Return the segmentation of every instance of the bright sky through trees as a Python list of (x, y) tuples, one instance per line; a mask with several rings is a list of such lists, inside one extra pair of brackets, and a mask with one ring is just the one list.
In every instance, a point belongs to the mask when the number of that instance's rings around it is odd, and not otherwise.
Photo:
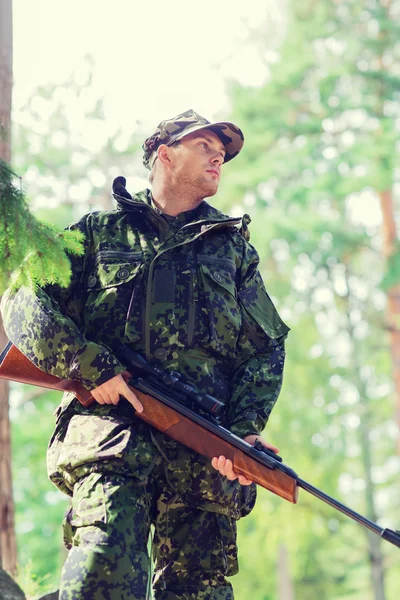
[(219, 111), (226, 112), (227, 99), (224, 90), (223, 75), (236, 77), (247, 84), (257, 85), (263, 81), (265, 70), (255, 50), (247, 41), (249, 28), (255, 29), (266, 19), (275, 35), (283, 24), (282, 3), (277, 4), (274, 0), (223, 0), (217, 3), (210, 0), (205, 0), (200, 4), (186, 0), (139, 2), (132, 0), (115, 0), (110, 2), (95, 0), (71, 0), (67, 3), (56, 0), (14, 0), (14, 21), (15, 43), (14, 72), (15, 77), (14, 102), (17, 107), (23, 103), (26, 96), (40, 84), (51, 82), (63, 82), (79, 66), (85, 54), (92, 54), (95, 62), (95, 90), (99, 97), (107, 96), (108, 118), (131, 125), (140, 120), (151, 124), (190, 107), (211, 116)]
[[(111, 3), (97, 0), (36, 0), (14, 0), (14, 121), (28, 124), (19, 110), (37, 87), (49, 83), (63, 83), (73, 74), (77, 83), (85, 80), (88, 71), (83, 58), (89, 54), (95, 60), (91, 102), (100, 97), (105, 99), (106, 129), (98, 130), (81, 121), (82, 113), (65, 97), (65, 104), (71, 129), (79, 132), (82, 144), (95, 153), (104, 142), (104, 138), (121, 125), (129, 136), (138, 126), (147, 136), (160, 120), (191, 108), (210, 118), (225, 118), (230, 109), (225, 87), (225, 78), (235, 78), (245, 85), (261, 85), (268, 76), (268, 64), (278, 61), (277, 49), (286, 29), (286, 0), (222, 0), (218, 3), (206, 0), (199, 4), (189, 0), (138, 2), (134, 0), (115, 0)], [(376, 197), (366, 192), (349, 203), (348, 219), (374, 226), (381, 220)], [(271, 48), (260, 55), (257, 37), (250, 36), (262, 26), (268, 33)], [(64, 143), (57, 139), (63, 132), (55, 132), (54, 145)]]

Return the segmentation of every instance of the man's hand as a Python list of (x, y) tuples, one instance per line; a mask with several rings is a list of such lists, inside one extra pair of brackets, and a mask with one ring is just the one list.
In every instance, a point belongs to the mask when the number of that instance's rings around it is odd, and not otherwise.
[(108, 380), (90, 392), (91, 394), (99, 404), (112, 404), (117, 405), (121, 396), (127, 399), (138, 412), (143, 412), (143, 406), (135, 394), (127, 384), (127, 380), (133, 376), (127, 371), (123, 371), (123, 372)]
[[(234, 480), (238, 479), (240, 484), (248, 486), (253, 482), (242, 475), (237, 474), (233, 469), (233, 465), (231, 460), (223, 456), (218, 457), (214, 457), (211, 462), (212, 466), (222, 474), (230, 480)], [(277, 453), (280, 452), (278, 448), (267, 442), (259, 435), (252, 434), (245, 437), (244, 440), (253, 446), (257, 439), (265, 447)]]

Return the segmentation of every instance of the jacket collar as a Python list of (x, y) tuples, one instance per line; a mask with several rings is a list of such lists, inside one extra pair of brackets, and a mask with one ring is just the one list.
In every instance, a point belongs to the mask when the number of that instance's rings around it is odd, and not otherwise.
[[(227, 221), (231, 221), (240, 223), (242, 219), (231, 217), (225, 214), (213, 207), (203, 200), (198, 207), (193, 210), (182, 213), (177, 217), (181, 223), (181, 226), (185, 224), (210, 222), (215, 223), (223, 223)], [(160, 211), (157, 211), (154, 206), (151, 190), (146, 189), (139, 192), (133, 196), (127, 197), (114, 193), (113, 195), (118, 205), (119, 210), (130, 212), (137, 211), (148, 214), (151, 212), (159, 214)]]

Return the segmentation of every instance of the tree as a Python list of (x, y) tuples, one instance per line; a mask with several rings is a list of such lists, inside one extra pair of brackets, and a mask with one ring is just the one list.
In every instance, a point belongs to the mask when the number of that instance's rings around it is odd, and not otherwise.
[[(390, 467), (394, 446), (393, 421), (387, 411), (388, 390), (394, 387), (390, 377), (388, 325), (382, 317), (383, 289), (391, 290), (386, 303), (388, 312), (395, 380), (399, 363), (397, 352), (398, 320), (396, 299), (400, 282), (398, 246), (393, 218), (393, 189), (396, 183), (395, 165), (398, 160), (399, 77), (398, 72), (400, 3), (371, 0), (361, 5), (350, 0), (342, 2), (292, 2), (285, 43), (278, 50), (275, 64), (269, 65), (270, 79), (262, 88), (244, 88), (232, 84), (233, 119), (243, 127), (247, 140), (240, 158), (242, 167), (225, 188), (228, 200), (252, 207), (253, 237), (260, 252), (265, 279), (282, 299), (293, 328), (304, 327), (306, 312), (311, 315), (306, 337), (314, 330), (318, 337), (309, 347), (305, 336), (299, 347), (312, 358), (301, 367), (309, 372), (308, 399), (299, 388), (299, 371), (295, 380), (287, 370), (286, 399), (295, 405), (297, 413), (290, 416), (298, 422), (301, 413), (303, 435), (316, 424), (310, 414), (310, 402), (314, 397), (317, 406), (330, 412), (329, 424), (320, 423), (311, 438), (316, 444), (330, 452), (331, 473), (337, 473), (340, 466), (350, 499), (365, 507), (369, 518), (374, 519), (382, 511), (395, 514), (396, 483)], [(369, 561), (374, 599), (384, 600), (391, 589), (385, 589), (385, 569), (389, 574), (390, 549), (382, 550), (379, 538), (367, 535), (367, 550), (352, 545), (352, 556), (367, 555)], [(367, 212), (359, 209), (360, 203), (381, 204), (384, 198), (388, 207), (386, 221), (392, 242), (389, 251), (384, 252), (378, 226), (367, 221)], [(326, 357), (331, 374), (323, 384), (312, 357)], [(350, 567), (356, 572), (357, 566), (349, 553), (348, 574), (343, 576), (345, 588), (353, 584)], [(309, 567), (316, 572), (321, 551), (314, 549)], [(289, 424), (285, 422), (286, 435), (295, 440)], [(313, 596), (320, 585), (313, 578)], [(306, 583), (298, 580), (296, 595)], [(376, 475), (378, 463), (381, 467), (381, 478)], [(388, 497), (382, 505), (383, 488)], [(338, 398), (329, 400), (333, 390)], [(296, 352), (291, 344), (289, 335), (288, 348)]]
[[(13, 123), (13, 168), (0, 162), (0, 183), (2, 205), (8, 206), (0, 221), (0, 294), (11, 272), (22, 262), (15, 284), (43, 285), (53, 281), (62, 285), (67, 283), (69, 268), (64, 251), (79, 253), (79, 236), (72, 232), (57, 230), (94, 208), (111, 208), (111, 178), (121, 173), (120, 169), (127, 168), (126, 174), (136, 175), (140, 157), (135, 153), (139, 146), (139, 141), (126, 132), (116, 131), (104, 137), (102, 146), (94, 152), (84, 146), (80, 138), (81, 130), (71, 129), (64, 103), (65, 97), (82, 112), (82, 120), (92, 125), (92, 130), (104, 132), (106, 123), (101, 100), (96, 99), (95, 105), (87, 105), (86, 100), (90, 94), (92, 62), (87, 60), (87, 80), (79, 85), (73, 76), (63, 85), (42, 87), (28, 99), (24, 110), (25, 122), (29, 119), (29, 126)], [(16, 397), (23, 395), (22, 401), (13, 403), (13, 465), (17, 523), (25, 533), (17, 536), (20, 566), (26, 570), (30, 561), (35, 574), (48, 585), (55, 585), (63, 558), (61, 546), (60, 525), (66, 498), (47, 481), (44, 463), (46, 446), (55, 420), (52, 414), (59, 394), (44, 393), (33, 398), (29, 388), (19, 386), (14, 389)], [(36, 135), (36, 124), (47, 122), (48, 130), (40, 136)], [(20, 183), (14, 173), (16, 169), (29, 181)], [(32, 412), (37, 423), (34, 433), (31, 428)], [(27, 187), (31, 200), (27, 202), (24, 191)], [(30, 145), (39, 146), (39, 151), (31, 152)], [(49, 110), (44, 121), (40, 110)], [(55, 223), (54, 227), (43, 223), (42, 219)], [(45, 196), (48, 201), (39, 203)], [(43, 549), (43, 538), (47, 543)]]
[[(9, 390), (8, 382), (0, 379), (0, 480), (1, 484), (0, 493), (0, 564), (9, 572), (15, 576), (16, 570), (16, 544), (14, 528), (14, 508), (12, 496), (11, 456), (10, 428), (8, 402)], [(11, 0), (0, 0), (0, 133), (0, 159), (9, 162), (11, 154), (11, 106), (12, 84), (12, 4)], [(6, 337), (0, 316), (0, 348), (4, 347), (6, 343)]]
[[(78, 254), (83, 251), (82, 236), (73, 232), (66, 232), (59, 234), (56, 228), (40, 223), (29, 211), (23, 192), (15, 187), (13, 180), (14, 174), (9, 165), (11, 157), (11, 108), (12, 86), (12, 0), (0, 0), (0, 262), (1, 266), (0, 279), (0, 294), (4, 291), (12, 271), (21, 264), (13, 279), (13, 285), (24, 283), (31, 285), (43, 285), (56, 282), (64, 286), (69, 282), (70, 266), (65, 250)], [(14, 524), (14, 508), (12, 488), (11, 445), (9, 410), (9, 383), (5, 380), (0, 378), (0, 566), (15, 577), (17, 570), (17, 551)], [(0, 315), (0, 349), (4, 349), (7, 340)], [(8, 587), (7, 578), (2, 575), (2, 586)], [(8, 592), (11, 599), (13, 592), (11, 586)]]

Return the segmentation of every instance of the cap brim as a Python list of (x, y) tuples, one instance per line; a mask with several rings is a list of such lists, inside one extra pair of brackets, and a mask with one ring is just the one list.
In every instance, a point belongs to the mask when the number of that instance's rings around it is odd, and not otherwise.
[(225, 163), (233, 159), (239, 153), (243, 146), (244, 142), (243, 132), (231, 122), (217, 122), (209, 124), (201, 125), (196, 123), (188, 127), (167, 144), (170, 145), (176, 141), (180, 140), (188, 135), (197, 131), (208, 129), (216, 133), (224, 146), (226, 154), (224, 161)]

